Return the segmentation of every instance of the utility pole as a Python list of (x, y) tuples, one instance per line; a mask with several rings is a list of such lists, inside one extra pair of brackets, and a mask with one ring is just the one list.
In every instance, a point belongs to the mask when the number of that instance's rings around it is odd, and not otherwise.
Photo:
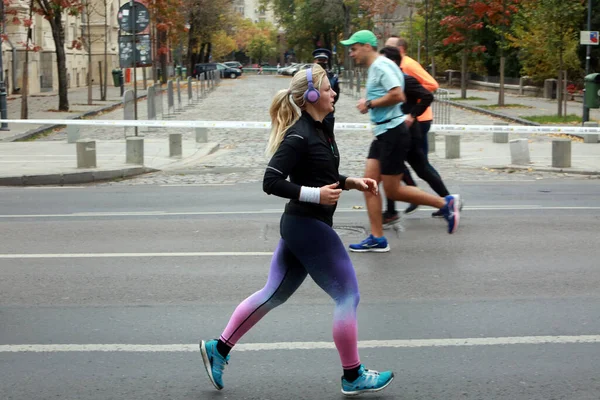
[[(0, 120), (5, 121), (7, 118), (7, 98), (6, 86), (4, 78), (3, 53), (2, 44), (3, 40), (2, 37), (5, 31), (5, 18), (4, 1), (0, 0), (0, 6), (1, 20), (2, 26), (0, 32)], [(0, 131), (6, 131), (10, 130), (7, 123), (3, 122), (0, 125)]]
[[(591, 50), (591, 46), (587, 44), (586, 49), (586, 60), (585, 75), (588, 76), (590, 68)], [(587, 30), (591, 32), (591, 21), (592, 5), (591, 0), (588, 0)], [(582, 121), (584, 123), (589, 120), (590, 112), (588, 107), (586, 107), (585, 98), (584, 94), (583, 108), (583, 112)]]

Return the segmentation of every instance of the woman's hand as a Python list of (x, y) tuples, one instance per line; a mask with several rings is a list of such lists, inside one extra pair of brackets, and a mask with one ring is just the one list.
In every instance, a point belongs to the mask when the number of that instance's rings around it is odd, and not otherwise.
[(346, 184), (349, 188), (358, 190), (362, 192), (369, 191), (374, 195), (378, 195), (378, 183), (374, 179), (368, 178), (356, 178), (352, 177), (346, 179)]
[(341, 195), (342, 189), (338, 189), (339, 183), (340, 182), (336, 182), (336, 183), (328, 185), (322, 186), (320, 189), (320, 204), (327, 205), (335, 205), (338, 201)]

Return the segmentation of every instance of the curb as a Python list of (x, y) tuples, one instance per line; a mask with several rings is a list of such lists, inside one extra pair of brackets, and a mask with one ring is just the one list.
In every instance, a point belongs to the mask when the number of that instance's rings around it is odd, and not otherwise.
[(472, 111), (484, 114), (517, 123), (527, 126), (541, 126), (541, 124), (526, 120), (521, 118), (508, 116), (507, 115), (488, 110), (474, 106), (465, 104), (459, 102), (448, 100), (441, 100), (438, 102), (446, 103), (456, 107), (463, 108)]
[(509, 169), (517, 170), (521, 170), (542, 172), (561, 173), (570, 174), (583, 175), (596, 176), (600, 176), (600, 171), (596, 170), (578, 170), (570, 168), (541, 167), (530, 166), (512, 165), (505, 166), (493, 167), (493, 169), (500, 170), (511, 170)]
[[(45, 125), (38, 128), (33, 129), (21, 134), (12, 137), (5, 141), (11, 142), (20, 141), (26, 140), (30, 138), (43, 133), (47, 131), (63, 127), (66, 125)], [(123, 105), (122, 100), (121, 102), (112, 104), (107, 106), (78, 115), (68, 119), (76, 120), (97, 115), (104, 112), (111, 111)], [(147, 94), (138, 96), (138, 102), (142, 100), (147, 98)]]
[(125, 178), (137, 175), (160, 171), (156, 169), (144, 167), (134, 167), (122, 169), (112, 170), (78, 172), (63, 174), (35, 175), (27, 175), (11, 177), (0, 177), (0, 186), (24, 186), (47, 185), (64, 185), (90, 183)]

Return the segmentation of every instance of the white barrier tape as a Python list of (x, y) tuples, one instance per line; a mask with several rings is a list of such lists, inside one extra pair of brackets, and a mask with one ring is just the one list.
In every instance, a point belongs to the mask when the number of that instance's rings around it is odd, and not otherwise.
[[(9, 119), (1, 122), (20, 124), (51, 125), (109, 126), (114, 127), (129, 127), (186, 128), (232, 128), (255, 129), (270, 129), (270, 122), (248, 121), (175, 121), (153, 120), (75, 120), (71, 119), (65, 120), (35, 120)], [(433, 124), (430, 130), (439, 133), (444, 132), (467, 133), (482, 133), (505, 132), (517, 133), (570, 134), (584, 135), (589, 134), (600, 134), (600, 127), (542, 126), (496, 125), (441, 125)], [(335, 123), (335, 130), (371, 131), (371, 124), (365, 123)]]

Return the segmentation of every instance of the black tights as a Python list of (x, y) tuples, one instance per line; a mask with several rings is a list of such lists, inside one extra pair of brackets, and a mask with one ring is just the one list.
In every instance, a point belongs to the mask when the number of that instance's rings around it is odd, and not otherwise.
[[(428, 151), (427, 134), (431, 126), (431, 122), (427, 122), (417, 123), (416, 120), (410, 128), (411, 140), (411, 147), (408, 152), (406, 160), (420, 178), (429, 184), (432, 189), (441, 197), (445, 197), (450, 194), (443, 182), (440, 175), (429, 162), (426, 151)], [(411, 186), (417, 186), (408, 169), (406, 166), (403, 175), (403, 180), (406, 185)], [(386, 214), (396, 214), (395, 201), (387, 198), (387, 207)]]

